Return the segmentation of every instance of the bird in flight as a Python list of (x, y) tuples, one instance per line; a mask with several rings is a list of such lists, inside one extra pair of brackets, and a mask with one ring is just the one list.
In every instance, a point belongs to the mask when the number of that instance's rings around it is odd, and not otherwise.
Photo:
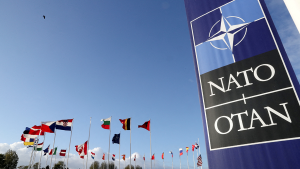
[(43, 15), (44, 20), (45, 19), (45, 15)]

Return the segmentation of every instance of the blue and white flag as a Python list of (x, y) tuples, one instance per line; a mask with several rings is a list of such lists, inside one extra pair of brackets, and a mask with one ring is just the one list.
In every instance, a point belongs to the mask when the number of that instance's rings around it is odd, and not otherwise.
[(62, 130), (71, 131), (72, 123), (73, 119), (68, 119), (64, 120), (60, 120), (56, 122), (56, 129)]
[(44, 157), (49, 151), (50, 144), (44, 151), (43, 149), (44, 153)]
[(115, 161), (115, 154), (112, 154), (112, 160)]
[(199, 146), (196, 142), (195, 144), (195, 149), (198, 149), (199, 147)]

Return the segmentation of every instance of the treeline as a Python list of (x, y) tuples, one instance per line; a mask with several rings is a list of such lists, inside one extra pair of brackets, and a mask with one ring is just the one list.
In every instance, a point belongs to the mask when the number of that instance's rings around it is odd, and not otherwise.
[(10, 149), (4, 154), (0, 154), (0, 169), (13, 169), (17, 168), (17, 166), (19, 158), (16, 152), (17, 151), (10, 150)]
[[(96, 162), (93, 162), (89, 168), (90, 169), (107, 169), (107, 165), (108, 163), (106, 162), (102, 162), (100, 165), (99, 161), (94, 161)], [(117, 164), (116, 166), (114, 162), (109, 162), (108, 168), (109, 169), (118, 169)], [(137, 164), (136, 168), (133, 167), (135, 166), (131, 165), (131, 169), (138, 169), (142, 169), (142, 167), (138, 165)], [(130, 165), (128, 165), (124, 168), (126, 169), (130, 169)], [(122, 166), (121, 168), (123, 168)]]

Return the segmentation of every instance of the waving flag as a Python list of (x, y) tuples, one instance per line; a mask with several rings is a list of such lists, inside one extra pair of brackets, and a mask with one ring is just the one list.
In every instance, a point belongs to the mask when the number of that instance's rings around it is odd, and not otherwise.
[(173, 152), (172, 151), (169, 152), (172, 156), (173, 159)]
[(53, 150), (52, 148), (49, 154), (50, 155), (56, 155), (57, 147), (55, 147), (53, 152)]
[(194, 151), (195, 145), (192, 145), (192, 151)]
[(112, 143), (115, 144), (113, 143), (120, 144), (120, 134), (114, 134), (113, 138), (112, 139)]
[(84, 159), (84, 155), (81, 156), (80, 154), (80, 158)]
[(43, 142), (39, 144), (34, 147), (34, 150), (37, 151), (41, 151), (43, 146)]
[(189, 147), (186, 147), (186, 151), (188, 154)]
[(162, 159), (164, 159), (164, 151), (162, 154)]
[(95, 155), (95, 153), (91, 152), (91, 158), (94, 159)]
[(136, 154), (134, 157), (134, 161), (136, 161)]
[(76, 147), (76, 151), (77, 151), (81, 159), (82, 158), (83, 158), (84, 155), (87, 155), (87, 142), (89, 141), (87, 141), (83, 144), (74, 146)]
[(44, 157), (49, 151), (50, 144), (44, 151), (43, 149), (44, 153)]
[(123, 156), (123, 160), (125, 161), (125, 154), (121, 155)]
[(24, 145), (34, 145), (34, 140), (36, 139), (33, 138), (31, 138), (27, 141), (29, 142), (24, 142)]
[(101, 119), (101, 121), (105, 122), (100, 126), (104, 129), (110, 129), (111, 117), (110, 117), (106, 119)]
[(67, 120), (62, 120), (56, 121), (56, 127), (54, 128), (61, 130), (71, 131), (71, 130), (73, 119), (65, 119)]
[(26, 128), (23, 133), (23, 134), (36, 135), (44, 135), (44, 132), (40, 130), (41, 128), (41, 126), (34, 126), (31, 128), (26, 127)]
[(150, 131), (150, 120), (146, 122), (142, 125), (138, 125), (138, 128), (143, 128), (149, 131)]
[(128, 119), (119, 119), (122, 124), (123, 124), (122, 128), (125, 130), (130, 130), (131, 125), (130, 127), (131, 118), (126, 118)]
[(200, 167), (198, 166), (202, 166), (202, 160), (201, 153), (198, 158), (197, 166)]
[(196, 142), (195, 144), (195, 149), (198, 149), (199, 147), (199, 146)]
[(112, 154), (112, 160), (115, 161), (115, 154)]
[(145, 156), (144, 154), (143, 159), (145, 162)]
[(151, 158), (151, 160), (155, 160), (155, 154), (153, 154)]
[(56, 125), (56, 121), (52, 121), (50, 122), (42, 122), (41, 130), (45, 132), (54, 133)]
[(105, 153), (103, 153), (103, 155), (102, 159), (105, 160)]
[(61, 149), (59, 156), (60, 155), (61, 156), (65, 156), (66, 152), (66, 150)]
[(30, 139), (34, 139), (38, 137), (37, 135), (23, 134), (22, 133), (21, 138), (20, 140), (24, 142), (31, 142)]
[(180, 156), (183, 155), (183, 151), (181, 147), (179, 150), (179, 154)]

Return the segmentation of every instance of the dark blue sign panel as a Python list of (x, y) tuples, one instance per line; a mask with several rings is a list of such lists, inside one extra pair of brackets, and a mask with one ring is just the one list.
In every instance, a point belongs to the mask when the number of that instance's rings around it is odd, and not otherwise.
[(277, 32), (263, 0), (185, 0), (186, 9), (192, 44), (200, 98), (205, 135), (207, 152), (210, 169), (265, 169), (300, 168), (300, 103), (298, 93), (300, 93), (299, 84), (280, 40)]

